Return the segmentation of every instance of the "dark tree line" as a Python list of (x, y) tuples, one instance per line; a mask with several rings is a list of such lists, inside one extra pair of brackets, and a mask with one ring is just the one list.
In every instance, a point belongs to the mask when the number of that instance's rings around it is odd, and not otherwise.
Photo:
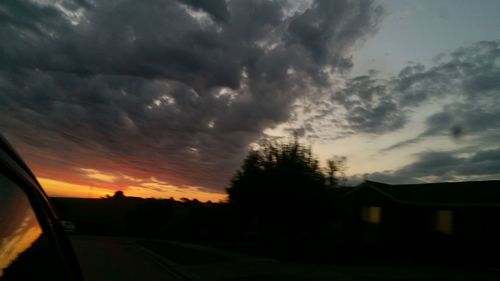
[(339, 177), (345, 166), (345, 158), (334, 158), (328, 161), (326, 170), (321, 168), (317, 159), (313, 154), (310, 148), (295, 140), (281, 143), (268, 143), (263, 145), (258, 149), (250, 151), (241, 167), (233, 178), (230, 186), (227, 190), (229, 197), (229, 202), (236, 214), (237, 219), (236, 223), (245, 232), (282, 241), (293, 240), (315, 239), (323, 233), (327, 233), (335, 218), (333, 191), (339, 184)]
[(333, 242), (332, 226), (336, 221), (336, 206), (335, 197), (345, 162), (344, 158), (332, 158), (323, 169), (310, 148), (300, 143), (296, 139), (288, 142), (262, 144), (260, 148), (249, 152), (242, 165), (233, 178), (227, 191), (229, 196), (229, 203), (202, 203), (197, 200), (147, 199), (125, 196), (121, 191), (102, 199), (53, 199), (55, 205), (63, 218), (75, 222), (78, 233), (85, 234), (116, 235), (129, 235), (149, 238), (151, 237), (214, 243), (220, 246), (226, 245), (246, 250), (290, 256), (285, 249), (293, 249), (293, 256), (303, 256), (306, 247), (324, 250), (326, 244)]

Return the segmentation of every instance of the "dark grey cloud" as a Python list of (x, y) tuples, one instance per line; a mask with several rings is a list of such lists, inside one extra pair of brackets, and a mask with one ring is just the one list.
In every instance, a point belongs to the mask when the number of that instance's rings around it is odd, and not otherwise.
[[(379, 6), (375, 9), (362, 2), (356, 1), (337, 1), (322, 0), (314, 2), (312, 8), (299, 15), (293, 17), (288, 27), (289, 31), (289, 42), (293, 44), (297, 40), (312, 56), (316, 63), (321, 64), (328, 63), (332, 66), (341, 69), (350, 67), (352, 63), (349, 58), (343, 56), (341, 52), (351, 48), (350, 42), (363, 35), (374, 31), (373, 12), (381, 16), (382, 10)], [(338, 28), (344, 24), (346, 28)]]
[(500, 102), (500, 47), (498, 41), (480, 41), (440, 55), (435, 66), (428, 68), (420, 64), (412, 63), (402, 69), (397, 76), (384, 79), (378, 78), (376, 73), (348, 79), (340, 89), (332, 92), (328, 106), (317, 106), (322, 114), (309, 115), (307, 122), (317, 123), (316, 128), (325, 127), (324, 123), (318, 122), (327, 119), (335, 125), (337, 133), (346, 135), (362, 133), (379, 135), (395, 131), (405, 127), (414, 111), (423, 105), (433, 103), (444, 103), (442, 110), (428, 117), (426, 130), (417, 137), (402, 141), (386, 148), (390, 150), (418, 142), (428, 137), (456, 133), (458, 129), (461, 135), (476, 135), (485, 134), (490, 130), (498, 130), (500, 126), (500, 108), (497, 106)]
[(345, 119), (347, 123), (342, 126), (355, 132), (378, 133), (383, 133), (393, 131), (403, 127), (406, 122), (406, 117), (404, 111), (400, 110), (396, 99), (390, 90), (390, 85), (384, 84), (385, 81), (379, 81), (367, 76), (362, 76), (349, 80), (345, 89), (333, 95), (332, 100), (333, 103), (343, 105), (346, 111)]
[(182, 0), (180, 1), (194, 8), (195, 9), (199, 9), (209, 14), (215, 20), (219, 22), (224, 22), (224, 23), (228, 21), (230, 15), (225, 0), (214, 0), (210, 1), (196, 0)]
[(496, 97), (482, 97), (480, 101), (465, 103), (454, 103), (443, 106), (440, 111), (429, 116), (425, 121), (426, 130), (415, 137), (398, 142), (385, 148), (384, 151), (389, 151), (409, 145), (421, 142), (431, 137), (440, 136), (447, 136), (456, 141), (466, 138), (473, 140), (480, 146), (497, 146), (497, 141), (489, 136), (494, 132), (497, 132), (500, 127), (500, 109), (496, 106), (500, 100)]
[[(290, 10), (291, 3), (284, 1), (158, 1), (124, 1), (62, 1), (52, 5), (28, 1), (6, 1), (0, 5), (0, 127), (41, 171), (83, 166), (109, 172), (123, 171), (133, 176), (154, 176), (170, 183), (202, 186), (221, 191), (244, 155), (248, 144), (261, 136), (263, 130), (289, 120), (295, 100), (323, 91), (330, 86), (329, 76), (346, 71), (352, 66), (350, 56), (351, 46), (375, 32), (382, 9), (369, 1), (315, 1), (304, 10)], [(390, 105), (384, 103), (379, 111), (386, 111)]]
[(395, 184), (452, 181), (483, 179), (497, 179), (500, 175), (500, 149), (492, 149), (490, 150), (482, 150), (464, 155), (461, 151), (441, 152), (427, 152), (419, 154), (417, 160), (413, 163), (396, 170), (376, 173), (366, 175), (367, 179)]

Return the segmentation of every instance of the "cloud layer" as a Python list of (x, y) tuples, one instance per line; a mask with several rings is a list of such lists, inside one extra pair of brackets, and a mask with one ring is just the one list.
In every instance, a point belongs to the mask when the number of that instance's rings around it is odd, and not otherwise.
[(421, 153), (415, 162), (394, 171), (379, 172), (368, 175), (368, 179), (388, 183), (415, 183), (432, 182), (470, 180), (480, 180), (493, 179), (497, 180), (500, 176), (500, 149), (493, 149), (491, 150), (483, 150), (473, 153), (468, 156), (460, 156), (460, 154), (451, 152), (431, 152)]
[[(333, 112), (333, 115), (324, 114), (311, 117), (308, 121), (314, 124), (319, 119), (330, 118), (337, 129), (346, 136), (353, 134), (364, 134), (368, 136), (378, 136), (400, 130), (409, 124), (411, 116), (415, 113), (425, 116), (426, 106), (438, 107), (437, 111), (427, 112), (423, 131), (387, 146), (382, 151), (388, 154), (415, 144), (421, 144), (425, 151), (418, 153), (415, 162), (396, 170), (369, 174), (371, 179), (395, 183), (496, 178), (500, 176), (498, 159), (500, 128), (500, 41), (481, 41), (464, 46), (436, 57), (435, 66), (427, 69), (421, 64), (412, 64), (402, 69), (398, 76), (385, 79), (377, 78), (376, 74), (358, 77), (348, 80), (345, 86), (331, 94), (331, 101), (323, 108), (323, 112)], [(456, 148), (435, 146), (434, 139), (446, 137), (451, 141), (462, 141), (468, 147)]]
[(466, 135), (500, 127), (500, 110), (497, 105), (500, 101), (500, 41), (483, 41), (458, 48), (451, 52), (441, 54), (436, 60), (435, 66), (427, 69), (422, 64), (411, 64), (403, 68), (397, 76), (388, 78), (378, 78), (375, 71), (367, 75), (349, 79), (332, 91), (328, 102), (323, 100), (313, 106), (319, 109), (308, 115), (306, 122), (311, 124), (309, 128), (314, 128), (314, 124), (324, 125), (321, 121), (329, 121), (335, 125), (338, 132), (349, 135), (362, 133), (379, 135), (396, 131), (407, 126), (411, 114), (422, 106), (434, 103), (443, 105), (442, 111), (427, 118), (427, 130), (416, 138), (397, 144), (389, 149), (418, 141), (423, 138), (440, 134), (447, 134), (454, 128), (460, 127)]
[[(0, 128), (26, 155), (40, 173), (49, 177), (72, 174), (81, 178), (81, 168), (115, 174), (119, 172), (135, 178), (155, 177), (166, 183), (177, 185), (203, 186), (211, 190), (222, 190), (245, 154), (248, 144), (261, 136), (263, 130), (287, 121), (296, 99), (320, 94), (331, 86), (331, 77), (349, 70), (352, 65), (350, 54), (352, 47), (376, 31), (382, 9), (370, 1), (318, 0), (306, 5), (298, 5), (293, 1), (158, 1), (105, 1), (97, 3), (81, 0), (77, 1), (58, 1), (48, 4), (43, 1), (7, 1), (0, 6)], [(365, 113), (361, 108), (349, 123), (366, 129)], [(383, 102), (373, 111), (376, 115), (391, 111), (391, 101)], [(397, 121), (385, 126), (389, 128), (399, 127), (402, 121)]]

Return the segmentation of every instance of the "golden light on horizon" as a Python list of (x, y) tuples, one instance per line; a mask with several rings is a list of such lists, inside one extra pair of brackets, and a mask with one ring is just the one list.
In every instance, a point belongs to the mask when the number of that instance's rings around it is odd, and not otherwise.
[(49, 197), (69, 197), (92, 198), (99, 198), (104, 197), (107, 195), (111, 195), (115, 192), (112, 190), (88, 185), (78, 184), (46, 178), (37, 178), (39, 182)]
[(145, 182), (133, 185), (127, 185), (122, 188), (107, 188), (83, 184), (79, 184), (47, 178), (41, 177), (38, 180), (49, 197), (65, 197), (88, 198), (102, 198), (108, 195), (113, 195), (116, 191), (120, 190), (124, 192), (126, 196), (140, 197), (145, 198), (173, 198), (177, 200), (182, 198), (195, 199), (206, 202), (207, 201), (217, 202), (226, 200), (228, 195), (221, 193), (215, 193), (203, 191), (196, 187), (179, 187), (162, 182), (157, 181), (151, 182)]

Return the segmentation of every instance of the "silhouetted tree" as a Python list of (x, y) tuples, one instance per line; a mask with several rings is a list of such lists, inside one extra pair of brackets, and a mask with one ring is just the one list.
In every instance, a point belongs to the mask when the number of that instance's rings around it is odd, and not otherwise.
[(346, 157), (336, 156), (333, 157), (327, 160), (326, 175), (326, 182), (327, 186), (332, 187), (336, 187), (340, 185), (342, 181), (345, 181), (346, 159)]
[(126, 197), (123, 192), (124, 191), (116, 191), (113, 196), (112, 198), (115, 199), (124, 199)]
[(280, 143), (265, 143), (258, 149), (250, 151), (241, 167), (233, 178), (230, 186), (227, 190), (229, 197), (229, 202), (239, 214), (242, 224), (248, 229), (264, 235), (281, 236), (296, 238), (313, 233), (319, 233), (321, 228), (328, 224), (331, 210), (325, 176), (310, 148), (303, 145), (296, 138), (292, 141)]

